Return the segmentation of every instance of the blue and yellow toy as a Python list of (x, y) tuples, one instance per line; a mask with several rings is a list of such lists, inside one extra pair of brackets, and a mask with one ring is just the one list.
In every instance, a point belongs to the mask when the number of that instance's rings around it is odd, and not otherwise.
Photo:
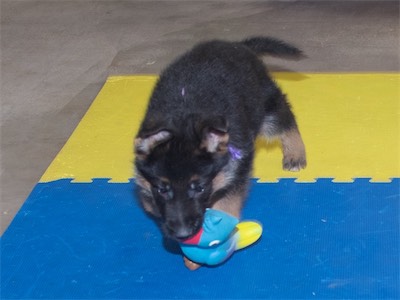
[(262, 225), (253, 221), (246, 221), (240, 222), (237, 218), (222, 211), (213, 209), (207, 209), (204, 219), (203, 226), (197, 234), (191, 238), (180, 243), (180, 246), (185, 256), (193, 262), (200, 264), (213, 265), (217, 265), (222, 263), (228, 259), (235, 251), (246, 247), (256, 242), (260, 237), (262, 233)]

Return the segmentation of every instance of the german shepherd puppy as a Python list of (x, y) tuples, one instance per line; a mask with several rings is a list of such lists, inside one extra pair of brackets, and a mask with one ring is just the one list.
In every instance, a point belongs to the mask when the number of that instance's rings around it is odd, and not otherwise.
[(202, 43), (180, 57), (162, 72), (153, 92), (145, 116), (135, 140), (135, 155), (136, 181), (142, 206), (150, 214), (159, 220), (162, 230), (168, 238), (179, 240), (190, 238), (201, 228), (206, 208), (215, 208), (239, 217), (248, 188), (254, 153), (255, 138), (259, 135), (269, 138), (280, 138), (283, 150), (283, 168), (292, 171), (298, 171), (306, 166), (306, 157), (304, 145), (293, 114), (285, 96), (269, 76), (265, 66), (258, 56), (265, 54), (299, 59), (303, 53), (298, 49), (280, 40), (264, 37), (256, 37), (239, 42), (213, 41)]

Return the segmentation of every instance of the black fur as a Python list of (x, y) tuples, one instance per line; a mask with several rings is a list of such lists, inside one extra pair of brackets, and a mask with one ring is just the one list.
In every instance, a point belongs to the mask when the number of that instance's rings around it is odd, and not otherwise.
[[(269, 38), (258, 37), (239, 42), (212, 41), (200, 44), (173, 62), (161, 75), (151, 97), (146, 114), (136, 138), (136, 173), (141, 178), (139, 190), (140, 198), (145, 209), (160, 220), (164, 231), (167, 235), (176, 238), (186, 238), (196, 233), (202, 223), (205, 209), (230, 195), (241, 194), (245, 195), (249, 173), (251, 172), (255, 139), (266, 123), (268, 130), (265, 134), (273, 136), (297, 128), (296, 121), (284, 96), (272, 79), (268, 76), (265, 66), (257, 55), (267, 54), (297, 58), (302, 55), (300, 50), (279, 40)], [(241, 154), (241, 159), (234, 159), (228, 149), (237, 149)], [(219, 174), (224, 176), (223, 186), (216, 187), (215, 178)]]

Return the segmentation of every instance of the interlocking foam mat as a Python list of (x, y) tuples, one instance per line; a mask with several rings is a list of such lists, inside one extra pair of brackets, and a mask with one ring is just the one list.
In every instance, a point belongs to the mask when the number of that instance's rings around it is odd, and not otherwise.
[(307, 150), (309, 164), (306, 170), (296, 173), (282, 172), (280, 147), (278, 143), (267, 144), (258, 140), (252, 188), (242, 218), (259, 220), (264, 226), (263, 236), (255, 245), (237, 252), (223, 265), (216, 267), (204, 267), (192, 273), (185, 268), (177, 245), (164, 239), (156, 226), (142, 211), (136, 201), (132, 151), (133, 139), (145, 110), (146, 104), (157, 76), (130, 76), (110, 77), (73, 134), (49, 167), (1, 239), (1, 299), (227, 299), (238, 298), (257, 299), (392, 298), (400, 298), (399, 254), (400, 250), (399, 210), (400, 202), (400, 74), (310, 74), (274, 73), (278, 83), (288, 95), (298, 119)]

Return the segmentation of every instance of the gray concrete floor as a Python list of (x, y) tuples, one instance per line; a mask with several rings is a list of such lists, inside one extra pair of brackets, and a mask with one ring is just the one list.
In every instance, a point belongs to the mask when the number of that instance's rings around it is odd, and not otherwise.
[(318, 72), (399, 71), (399, 1), (170, 1), (35, 1), (12, 1), (2, 0), (1, 5), (1, 222), (0, 234), (5, 230), (25, 199), (67, 139), (99, 91), (108, 75), (120, 74), (158, 73), (174, 57), (200, 41), (215, 38), (238, 40), (255, 35), (270, 35), (292, 42), (304, 50), (309, 58), (299, 62), (265, 59), (273, 70), (289, 70), (299, 72)]

